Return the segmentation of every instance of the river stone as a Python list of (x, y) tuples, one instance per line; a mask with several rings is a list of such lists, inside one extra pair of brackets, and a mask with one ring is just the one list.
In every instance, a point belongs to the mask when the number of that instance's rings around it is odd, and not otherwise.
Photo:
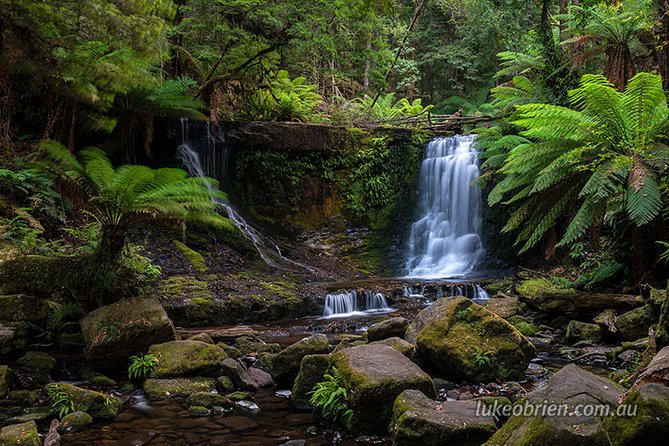
[(408, 329), (406, 339), (415, 345), (420, 355), (428, 359), (442, 372), (448, 377), (467, 380), (473, 382), (488, 382), (498, 379), (505, 380), (522, 378), (529, 363), (536, 353), (532, 343), (508, 322), (465, 297), (440, 298), (429, 307), (420, 312)]
[(665, 446), (669, 437), (669, 387), (659, 384), (646, 384), (630, 392), (623, 402), (632, 412), (625, 414), (633, 416), (618, 416), (606, 417), (602, 427), (602, 444), (609, 444), (615, 446), (634, 446), (638, 445), (649, 446)]
[(187, 397), (198, 392), (211, 392), (216, 390), (214, 379), (203, 377), (196, 378), (153, 379), (147, 379), (144, 384), (144, 390), (150, 400), (162, 400), (177, 397)]
[(648, 304), (642, 307), (629, 311), (615, 318), (615, 324), (624, 339), (628, 341), (632, 341), (649, 336), (648, 335), (648, 328), (657, 322), (657, 317), (653, 309), (652, 305)]
[(52, 373), (56, 366), (56, 359), (47, 353), (38, 351), (29, 351), (16, 362), (19, 366), (40, 371), (48, 375)]
[(221, 364), (221, 369), (223, 374), (229, 377), (236, 386), (244, 390), (248, 390), (255, 391), (259, 390), (259, 385), (248, 373), (245, 367), (237, 360), (230, 358), (226, 358)]
[(484, 415), (477, 412), (478, 401), (433, 401), (417, 390), (406, 390), (397, 397), (393, 407), (393, 417), (390, 430), (392, 437), (392, 444), (398, 446), (439, 446), (451, 444), (461, 446), (479, 446), (488, 439), (496, 430), (495, 418), (491, 415)]
[(651, 383), (657, 383), (669, 386), (669, 346), (666, 346), (659, 351), (640, 375), (634, 385), (634, 387), (638, 387), (644, 384)]
[(223, 408), (227, 411), (234, 409), (234, 403), (228, 398), (217, 393), (207, 392), (195, 392), (187, 400), (189, 405), (194, 406), (200, 406), (208, 408), (219, 407)]
[(218, 377), (221, 373), (221, 363), (229, 357), (220, 346), (199, 341), (189, 340), (182, 340), (153, 345), (149, 348), (148, 354), (155, 356), (160, 363), (150, 375), (154, 378), (169, 378), (199, 376)]
[[(600, 434), (601, 418), (596, 415), (550, 416), (546, 413), (538, 413), (537, 416), (512, 416), (492, 437), (484, 446), (534, 446), (555, 445), (590, 446), (597, 444), (596, 440)], [(567, 406), (567, 414), (572, 413), (576, 406), (581, 404), (594, 405), (610, 405), (613, 412), (618, 405), (617, 400), (623, 389), (613, 382), (597, 376), (570, 363), (553, 375), (544, 387), (534, 391), (517, 404), (528, 404), (540, 409), (546, 403), (553, 403)]]
[(396, 337), (392, 337), (377, 341), (369, 343), (374, 345), (379, 344), (387, 345), (395, 349), (404, 355), (413, 362), (417, 362), (418, 356), (415, 346), (408, 342), (403, 339)]
[(402, 317), (394, 317), (374, 324), (369, 326), (367, 334), (368, 341), (372, 342), (394, 337), (403, 338), (408, 326), (408, 323), (406, 319)]
[(227, 343), (236, 341), (239, 337), (247, 337), (256, 338), (259, 336), (259, 332), (248, 326), (244, 325), (240, 325), (234, 327), (224, 328), (208, 331), (210, 335), (215, 342), (222, 342)]
[(387, 430), (391, 416), (393, 403), (399, 394), (408, 389), (419, 390), (433, 398), (435, 394), (433, 383), (430, 377), (416, 365), (395, 349), (386, 345), (377, 344), (352, 347), (332, 354), (332, 365), (338, 369), (342, 378), (342, 384), (349, 392), (349, 404), (354, 413), (352, 424), (353, 430), (373, 433)]
[(247, 371), (250, 378), (258, 384), (258, 386), (262, 388), (267, 387), (272, 387), (274, 384), (274, 382), (271, 375), (263, 370), (255, 367), (250, 367)]
[(97, 368), (112, 368), (127, 365), (129, 356), (145, 353), (151, 345), (178, 339), (175, 327), (158, 301), (152, 298), (125, 299), (111, 305), (100, 308), (86, 315), (81, 321), (81, 326), (86, 346), (84, 350), (87, 359)]
[(78, 411), (68, 414), (62, 418), (60, 427), (60, 431), (69, 433), (73, 432), (77, 432), (82, 430), (89, 426), (93, 423), (93, 418), (87, 412)]
[(244, 355), (263, 353), (276, 353), (281, 351), (281, 346), (276, 343), (271, 343), (269, 344), (260, 339), (246, 336), (243, 336), (236, 339), (234, 346), (236, 348)]
[(299, 372), (292, 387), (291, 400), (294, 406), (300, 409), (310, 409), (314, 407), (309, 402), (311, 396), (309, 394), (317, 383), (324, 380), (324, 376), (327, 372), (330, 365), (331, 355), (327, 354), (320, 354), (316, 355), (307, 355), (302, 359)]
[(596, 324), (587, 323), (574, 320), (571, 320), (567, 327), (566, 338), (569, 342), (574, 343), (581, 341), (601, 342), (602, 330), (600, 326)]
[(212, 338), (208, 333), (204, 332), (191, 336), (186, 339), (188, 340), (199, 341), (204, 342), (210, 344), (215, 344), (215, 343)]
[(496, 298), (489, 299), (485, 305), (485, 308), (503, 318), (506, 319), (515, 315), (519, 314), (519, 307), (518, 309), (519, 299), (516, 297), (494, 297)]
[(12, 370), (6, 365), (0, 365), (0, 400), (4, 399), (7, 395), (9, 391), (10, 387), (12, 383)]
[(58, 383), (64, 392), (71, 397), (75, 404), (75, 408), (79, 411), (84, 411), (94, 418), (109, 419), (113, 419), (119, 412), (122, 406), (121, 402), (118, 398), (99, 392), (78, 387), (70, 384), (62, 383)]
[(39, 446), (41, 445), (35, 421), (30, 421), (25, 423), (12, 425), (4, 427), (0, 430), (0, 446)]
[(0, 320), (4, 321), (15, 322), (23, 321), (37, 324), (46, 320), (49, 316), (51, 312), (49, 306), (44, 300), (34, 297), (21, 294), (16, 294), (12, 295), (0, 295)]
[(300, 364), (305, 355), (324, 354), (329, 353), (329, 342), (325, 334), (316, 334), (303, 339), (274, 355), (270, 355), (266, 356), (269, 363), (269, 368), (268, 372), (271, 373), (275, 381), (282, 383), (289, 382), (295, 379), (300, 369)]

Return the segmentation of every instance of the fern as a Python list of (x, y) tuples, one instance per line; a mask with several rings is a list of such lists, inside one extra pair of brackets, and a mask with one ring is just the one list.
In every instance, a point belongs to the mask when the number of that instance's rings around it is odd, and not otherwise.
[(130, 356), (130, 364), (128, 368), (128, 376), (131, 381), (136, 380), (143, 380), (148, 377), (151, 372), (159, 365), (158, 359), (153, 355), (146, 354), (148, 355), (134, 356)]
[(46, 386), (47, 393), (51, 401), (52, 401), (51, 410), (57, 414), (59, 418), (61, 418), (68, 414), (76, 411), (74, 400), (63, 388), (60, 384), (52, 383)]
[(310, 403), (315, 407), (321, 411), (324, 417), (334, 423), (341, 422), (348, 428), (351, 428), (353, 413), (352, 409), (348, 406), (348, 392), (342, 383), (342, 375), (336, 367), (333, 367), (329, 373), (324, 375), (325, 380), (316, 384), (311, 392)]

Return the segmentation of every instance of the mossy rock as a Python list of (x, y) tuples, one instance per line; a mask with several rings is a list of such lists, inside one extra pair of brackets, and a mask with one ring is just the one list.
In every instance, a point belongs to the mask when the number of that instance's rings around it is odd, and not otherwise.
[(23, 321), (38, 324), (45, 321), (49, 316), (51, 312), (49, 306), (44, 300), (34, 297), (21, 294), (16, 294), (12, 295), (0, 295), (0, 320), (4, 321), (17, 322)]
[(665, 446), (669, 437), (669, 388), (660, 384), (646, 384), (628, 394), (624, 402), (634, 412), (627, 416), (621, 416), (607, 417), (602, 427), (602, 443), (609, 444), (613, 446)]
[[(316, 334), (303, 339), (272, 356), (262, 356), (256, 367), (262, 368), (269, 372), (277, 382), (292, 382), (299, 372), (302, 359), (307, 355), (324, 354), (329, 353), (329, 342), (327, 338), (324, 334)], [(264, 360), (265, 364), (263, 364), (263, 358), (269, 358), (269, 371), (267, 368), (267, 359)]]
[(41, 446), (41, 444), (35, 421), (31, 421), (23, 423), (3, 427), (0, 431), (0, 446)]
[(61, 422), (60, 431), (69, 433), (76, 432), (83, 430), (89, 426), (93, 423), (93, 417), (87, 413), (82, 411), (79, 411), (68, 414), (62, 418)]
[(238, 349), (243, 355), (247, 355), (253, 353), (276, 353), (281, 350), (281, 346), (276, 343), (266, 343), (260, 339), (244, 336), (235, 339), (234, 347)]
[(192, 340), (182, 340), (153, 345), (149, 348), (148, 354), (155, 356), (159, 364), (151, 374), (152, 378), (168, 378), (198, 376), (207, 376), (216, 377), (220, 375), (221, 369), (221, 363), (229, 357), (220, 346)]
[(38, 351), (29, 351), (17, 361), (17, 365), (42, 372), (46, 374), (51, 374), (55, 368), (57, 360), (47, 353)]
[(198, 392), (188, 396), (188, 404), (192, 406), (202, 406), (210, 409), (214, 407), (221, 407), (228, 411), (234, 409), (234, 404), (231, 399), (220, 394), (209, 392)]
[(188, 413), (190, 416), (197, 417), (205, 417), (210, 415), (210, 411), (207, 407), (201, 406), (190, 406), (188, 409)]
[(208, 333), (199, 333), (188, 338), (187, 340), (198, 341), (204, 342), (210, 344), (215, 344), (215, 343), (212, 338)]
[(470, 446), (479, 446), (488, 439), (496, 430), (495, 420), (492, 415), (480, 415), (478, 409), (478, 402), (473, 400), (465, 401), (434, 401), (427, 397), (421, 392), (417, 390), (405, 390), (395, 400), (393, 408), (393, 417), (391, 425), (392, 444), (398, 446), (438, 446), (447, 445)]
[(529, 363), (535, 354), (535, 348), (520, 332), (502, 318), (464, 297), (441, 298), (428, 308), (420, 312), (407, 331), (407, 340), (414, 341), (420, 355), (426, 358), (448, 377), (467, 380), (474, 382), (488, 382), (498, 379), (505, 380), (522, 378)]
[(507, 321), (516, 328), (519, 332), (525, 336), (534, 336), (539, 330), (536, 324), (535, 324), (528, 319), (524, 317), (519, 315), (515, 315), (507, 319)]
[(221, 376), (217, 378), (216, 383), (216, 389), (221, 393), (226, 393), (231, 392), (235, 390), (235, 386), (232, 380), (227, 376)]
[(99, 392), (78, 387), (70, 384), (62, 383), (57, 383), (62, 389), (74, 402), (75, 408), (79, 411), (86, 412), (94, 418), (109, 419), (113, 419), (119, 412), (122, 406), (121, 402), (118, 398)]
[(22, 389), (20, 390), (13, 390), (9, 392), (9, 399), (23, 406), (33, 406), (39, 403), (43, 399), (42, 390), (30, 390)]
[(653, 324), (657, 323), (658, 317), (650, 303), (642, 307), (632, 310), (620, 315), (615, 318), (615, 325), (624, 339), (628, 341), (633, 341), (648, 336), (648, 330)]
[(516, 297), (496, 297), (488, 300), (485, 305), (485, 308), (503, 318), (507, 319), (518, 314), (519, 312), (519, 299)]
[(145, 353), (152, 344), (178, 339), (175, 327), (158, 301), (152, 298), (135, 298), (122, 300), (114, 304), (100, 308), (86, 315), (80, 322), (86, 345), (84, 352), (87, 358), (96, 368), (107, 369), (125, 367), (130, 356)]
[(567, 327), (566, 338), (569, 342), (574, 343), (582, 341), (600, 342), (602, 337), (602, 329), (599, 325), (572, 320), (569, 323)]
[(198, 377), (196, 378), (153, 379), (147, 379), (144, 384), (144, 390), (150, 400), (163, 400), (176, 397), (187, 397), (195, 393), (202, 392), (211, 392), (216, 390), (214, 378)]
[(245, 390), (255, 391), (259, 390), (259, 386), (249, 374), (245, 366), (239, 361), (231, 358), (226, 358), (221, 364), (221, 372), (225, 375), (227, 375), (238, 388)]
[(317, 383), (324, 380), (324, 376), (330, 367), (331, 355), (327, 354), (319, 354), (315, 355), (308, 355), (303, 358), (300, 365), (300, 370), (293, 384), (291, 396), (291, 401), (296, 408), (301, 409), (309, 409), (313, 408), (309, 401), (311, 397), (310, 393), (314, 388)]
[(405, 333), (408, 326), (408, 323), (406, 319), (402, 317), (395, 317), (371, 325), (368, 329), (367, 336), (368, 341), (372, 342), (394, 337), (404, 338)]
[(391, 416), (394, 401), (404, 390), (413, 389), (419, 390), (431, 397), (435, 396), (434, 386), (431, 377), (398, 351), (386, 345), (378, 344), (371, 344), (349, 348), (332, 354), (332, 366), (337, 368), (342, 378), (342, 384), (349, 392), (349, 405), (353, 411), (352, 430), (371, 433), (387, 431)]
[(206, 262), (204, 258), (201, 254), (185, 245), (185, 244), (179, 241), (173, 240), (174, 245), (186, 258), (190, 264), (197, 272), (204, 273), (208, 272), (208, 268)]
[(412, 344), (398, 337), (391, 337), (380, 341), (370, 342), (370, 345), (380, 344), (387, 345), (393, 348), (401, 353), (413, 362), (418, 363), (418, 354), (415, 346)]
[(11, 369), (6, 365), (0, 365), (0, 400), (4, 399), (6, 395), (7, 395), (12, 384), (12, 378), (13, 374)]

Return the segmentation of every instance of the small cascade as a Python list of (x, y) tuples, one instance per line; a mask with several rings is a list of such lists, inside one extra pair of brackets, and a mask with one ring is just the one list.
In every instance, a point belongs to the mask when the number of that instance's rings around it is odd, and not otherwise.
[(478, 283), (444, 283), (440, 284), (433, 284), (417, 286), (413, 285), (405, 286), (403, 291), (404, 297), (410, 300), (421, 302), (428, 304), (439, 298), (448, 297), (463, 296), (477, 302), (485, 302), (490, 298), (489, 293)]
[(463, 278), (471, 274), (485, 252), (481, 241), (480, 190), (472, 183), (479, 176), (478, 153), (473, 147), (474, 136), (455, 136), (446, 138), (437, 138), (427, 145), (425, 157), (421, 164), (419, 189), (420, 197), (418, 219), (412, 224), (407, 257), (407, 272), (409, 277), (430, 278)]
[(327, 294), (325, 298), (325, 305), (323, 313), (323, 318), (336, 318), (366, 315), (376, 313), (386, 313), (396, 311), (388, 305), (385, 295), (382, 293), (370, 291), (363, 291), (362, 296), (355, 290), (343, 291), (335, 293)]
[[(209, 123), (206, 123), (206, 134), (194, 141), (189, 138), (190, 128), (188, 120), (182, 118), (182, 142), (177, 148), (176, 157), (191, 175), (203, 178), (209, 177), (225, 179), (225, 174), (229, 157), (227, 151), (220, 149), (218, 143), (222, 142), (222, 136), (212, 134)], [(225, 211), (231, 221), (254, 246), (265, 263), (277, 269), (287, 269), (285, 265), (296, 266), (312, 273), (316, 273), (315, 269), (307, 265), (294, 261), (283, 256), (278, 246), (270, 241), (265, 242), (265, 238), (243, 218), (241, 214), (228, 202), (214, 199)], [(208, 185), (211, 191), (212, 186)], [(274, 259), (279, 259), (280, 263)]]

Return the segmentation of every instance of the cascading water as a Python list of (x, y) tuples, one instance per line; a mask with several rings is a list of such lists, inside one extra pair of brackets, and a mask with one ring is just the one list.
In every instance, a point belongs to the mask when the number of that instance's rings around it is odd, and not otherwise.
[(360, 309), (360, 295), (356, 290), (342, 291), (337, 293), (327, 294), (325, 298), (325, 305), (323, 314), (323, 318), (334, 318), (354, 316), (365, 315), (373, 313), (386, 313), (394, 311), (388, 304), (384, 294), (371, 291), (363, 291), (364, 303), (364, 307)]
[[(228, 160), (227, 151), (220, 152), (215, 138), (222, 139), (213, 135), (210, 129), (209, 123), (206, 123), (206, 133), (203, 144), (192, 143), (189, 137), (189, 123), (187, 119), (181, 119), (182, 129), (182, 142), (177, 148), (177, 158), (191, 175), (203, 178), (209, 177), (220, 178), (224, 175)], [(228, 202), (211, 198), (223, 208), (231, 221), (254, 246), (265, 263), (275, 268), (286, 269), (284, 265), (298, 266), (315, 274), (316, 269), (284, 257), (276, 244), (270, 242), (266, 244), (264, 239), (258, 231), (246, 222), (239, 212)], [(202, 149), (197, 151), (197, 145), (203, 145)], [(279, 264), (274, 258), (278, 259), (283, 265)], [(210, 190), (213, 186), (207, 183)]]
[(421, 198), (419, 206), (418, 219), (412, 224), (408, 250), (407, 270), (409, 277), (430, 278), (463, 278), (472, 273), (485, 252), (481, 240), (480, 189), (471, 183), (479, 176), (478, 153), (473, 147), (474, 136), (455, 136), (444, 138), (437, 138), (427, 145), (426, 154), (421, 166), (419, 190)]

